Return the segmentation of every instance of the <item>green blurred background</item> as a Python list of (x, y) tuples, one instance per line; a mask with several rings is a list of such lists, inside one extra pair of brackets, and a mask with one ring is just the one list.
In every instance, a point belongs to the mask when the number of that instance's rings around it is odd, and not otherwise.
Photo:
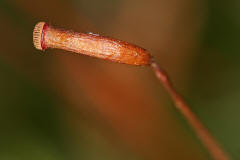
[(120, 159), (139, 160), (146, 159), (150, 160), (163, 159), (203, 160), (211, 158), (180, 114), (175, 109), (173, 103), (150, 69), (145, 67), (136, 67), (108, 62), (59, 50), (49, 50), (42, 52), (35, 49), (32, 42), (32, 31), (35, 24), (40, 21), (46, 21), (52, 25), (81, 32), (92, 32), (113, 37), (134, 43), (149, 50), (157, 60), (169, 73), (176, 87), (191, 105), (193, 110), (230, 155), (235, 159), (240, 159), (240, 84), (239, 42), (240, 32), (240, 1), (236, 0), (170, 0), (166, 1), (162, 0), (43, 0), (39, 1), (27, 0), (0, 0), (0, 47), (0, 160), (79, 160), (116, 160)]

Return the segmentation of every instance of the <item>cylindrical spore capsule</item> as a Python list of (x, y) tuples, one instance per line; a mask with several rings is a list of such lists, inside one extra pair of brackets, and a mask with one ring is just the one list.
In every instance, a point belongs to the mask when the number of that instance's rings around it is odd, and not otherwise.
[(56, 48), (74, 52), (91, 56), (99, 58), (116, 62), (128, 64), (133, 65), (149, 65), (151, 62), (151, 56), (148, 51), (144, 49), (133, 44), (128, 43), (123, 41), (107, 37), (96, 34), (88, 33), (78, 33), (55, 28), (51, 26), (44, 22), (40, 22), (34, 27), (33, 37), (34, 45), (37, 49), (42, 50), (49, 48)]

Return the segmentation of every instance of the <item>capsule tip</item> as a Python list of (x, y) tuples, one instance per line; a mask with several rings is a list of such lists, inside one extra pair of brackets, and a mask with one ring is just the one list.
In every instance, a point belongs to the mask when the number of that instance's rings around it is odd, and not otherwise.
[(33, 42), (36, 49), (40, 50), (44, 50), (45, 48), (43, 45), (43, 38), (45, 37), (43, 37), (45, 26), (48, 24), (44, 22), (40, 22), (36, 24), (33, 31)]

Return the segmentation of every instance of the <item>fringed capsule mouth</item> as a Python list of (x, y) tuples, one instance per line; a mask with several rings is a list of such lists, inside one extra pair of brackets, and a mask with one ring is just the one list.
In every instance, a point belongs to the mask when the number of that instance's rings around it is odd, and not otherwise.
[(41, 50), (45, 50), (46, 48), (46, 46), (44, 44), (44, 38), (45, 30), (48, 25), (48, 24), (44, 22), (40, 22), (36, 24), (33, 31), (33, 42), (36, 49)]

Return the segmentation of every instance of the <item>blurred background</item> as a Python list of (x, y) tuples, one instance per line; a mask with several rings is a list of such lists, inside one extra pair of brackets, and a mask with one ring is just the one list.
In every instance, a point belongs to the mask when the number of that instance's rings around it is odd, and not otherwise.
[(37, 1), (27, 0), (0, 0), (0, 47), (0, 160), (7, 160), (118, 160), (155, 160), (159, 159), (170, 160), (176, 159), (191, 160), (202, 160), (211, 159), (208, 153), (196, 137), (184, 119), (175, 108), (169, 96), (148, 67), (138, 67), (113, 63), (60, 50), (49, 50), (42, 52), (35, 49), (32, 42), (32, 32), (35, 24), (40, 21), (45, 21), (55, 26), (81, 32), (91, 32), (113, 37), (134, 43), (148, 50), (167, 71), (171, 77), (178, 91), (182, 93), (194, 111), (214, 136), (234, 159), (240, 159), (240, 84), (239, 42), (240, 32), (240, 0), (167, 0), (41, 0)]

